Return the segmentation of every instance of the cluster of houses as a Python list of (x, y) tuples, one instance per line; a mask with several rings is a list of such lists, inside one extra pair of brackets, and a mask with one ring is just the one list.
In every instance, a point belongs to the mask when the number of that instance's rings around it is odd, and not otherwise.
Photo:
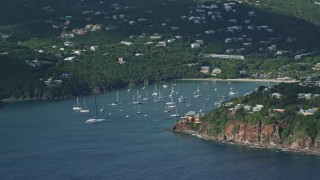
[[(263, 105), (258, 104), (254, 106), (247, 105), (243, 104), (238, 104), (234, 105), (233, 102), (228, 102), (224, 104), (223, 105), (224, 107), (228, 107), (229, 109), (227, 110), (231, 111), (235, 111), (239, 109), (243, 109), (250, 113), (257, 112), (261, 111), (264, 107)], [(298, 95), (297, 93), (297, 98), (302, 99), (306, 99), (310, 100), (311, 99), (315, 99), (320, 98), (320, 94), (316, 94), (306, 93), (308, 94), (303, 93), (299, 93)], [(304, 115), (312, 115), (319, 109), (317, 108), (310, 108), (308, 109), (300, 109), (298, 112), (297, 110), (297, 114)], [(269, 95), (271, 99), (279, 99), (283, 97), (283, 94), (277, 93), (273, 93)], [(285, 111), (285, 109), (281, 109), (277, 108), (279, 109), (272, 109), (273, 112), (284, 113)], [(221, 106), (223, 106), (222, 105), (218, 105)]]
[(235, 111), (239, 109), (243, 109), (250, 113), (257, 112), (261, 111), (264, 106), (259, 104), (257, 104), (254, 106), (247, 105), (243, 104), (237, 104), (233, 106), (233, 102), (227, 102), (229, 103), (225, 103), (224, 106), (225, 107), (231, 107), (227, 110), (231, 111)]
[(49, 78), (46, 80), (44, 80), (45, 85), (49, 87), (55, 87), (63, 85), (62, 84), (62, 80), (53, 79), (51, 76), (50, 78)]
[(210, 67), (208, 66), (201, 66), (200, 72), (207, 74), (212, 74), (210, 75), (215, 76), (222, 73), (222, 70), (220, 68), (216, 68), (212, 69), (211, 73), (210, 71)]
[(199, 124), (203, 123), (201, 121), (201, 118), (205, 115), (202, 113), (197, 113), (194, 111), (190, 111), (188, 112), (187, 112), (183, 118), (182, 122), (183, 121), (186, 121), (192, 123)]
[[(301, 82), (300, 85), (309, 86), (316, 86), (320, 87), (320, 81), (317, 76), (311, 75), (313, 76), (307, 76), (304, 81)], [(318, 62), (319, 66), (320, 66), (320, 65)]]

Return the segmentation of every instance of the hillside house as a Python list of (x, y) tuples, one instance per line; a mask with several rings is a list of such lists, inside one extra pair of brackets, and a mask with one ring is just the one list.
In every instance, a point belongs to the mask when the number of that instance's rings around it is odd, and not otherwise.
[(284, 113), (285, 111), (285, 109), (272, 109), (274, 113), (275, 112), (280, 113)]
[(213, 76), (217, 76), (215, 75), (220, 74), (222, 73), (222, 70), (219, 68), (214, 68), (211, 73)]
[(319, 109), (317, 108), (314, 108), (310, 109), (306, 109), (308, 110), (300, 109), (298, 112), (298, 114), (304, 115), (304, 116), (308, 115), (312, 115)]
[(119, 43), (129, 46), (131, 46), (133, 43), (126, 41), (122, 41)]
[(77, 29), (73, 29), (72, 32), (78, 35), (85, 35), (87, 31), (85, 29), (81, 28)]
[(200, 44), (198, 43), (192, 43), (191, 46), (192, 49), (196, 48), (200, 48)]
[(190, 111), (185, 114), (185, 119), (189, 122), (193, 122), (194, 121), (194, 117), (196, 113), (195, 111)]
[(304, 93), (300, 93), (296, 95), (298, 96), (297, 97), (300, 99), (310, 99), (311, 97), (311, 93), (306, 94)]
[(209, 66), (201, 66), (200, 72), (207, 74), (209, 74), (209, 68), (210, 70)]
[(271, 98), (280, 99), (283, 95), (279, 93), (274, 93), (270, 95)]
[(253, 107), (252, 111), (255, 112), (261, 111), (264, 106), (262, 105), (255, 105), (257, 106)]
[(165, 47), (167, 45), (165, 41), (161, 41), (157, 43), (159, 44), (156, 46), (161, 47)]
[(201, 119), (204, 114), (196, 114), (194, 117), (194, 123), (198, 124), (202, 123), (201, 120)]
[(118, 57), (118, 63), (121, 64), (121, 65), (126, 63), (127, 62), (123, 59), (125, 58), (120, 57), (119, 59)]
[(248, 105), (245, 105), (244, 108), (245, 110), (251, 112), (252, 110), (252, 106)]
[(55, 80), (51, 77), (49, 78), (45, 81), (44, 80), (45, 85), (49, 86), (47, 87), (52, 87), (61, 85), (62, 84), (62, 80)]

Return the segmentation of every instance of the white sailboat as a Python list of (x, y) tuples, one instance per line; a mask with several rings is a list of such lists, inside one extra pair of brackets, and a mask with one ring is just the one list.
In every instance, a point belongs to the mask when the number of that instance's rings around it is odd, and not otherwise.
[(146, 96), (142, 98), (144, 99), (141, 100), (146, 101), (150, 99), (150, 97), (149, 99), (148, 94), (146, 90)]
[(73, 110), (76, 111), (80, 111), (81, 109), (80, 105), (79, 104), (79, 100), (77, 96), (77, 105), (75, 106), (73, 106)]
[(177, 112), (177, 106), (176, 109), (176, 113), (169, 116), (174, 117), (180, 117), (180, 116)]
[(139, 100), (139, 93), (137, 90), (137, 99), (135, 102), (135, 98), (133, 94), (133, 100), (131, 104), (134, 105), (141, 104), (141, 102)]
[(196, 92), (194, 92), (194, 97), (196, 98), (201, 97), (199, 86), (199, 85), (198, 83), (198, 88)]
[(141, 114), (141, 108), (139, 104), (139, 108), (137, 112), (135, 113), (140, 114)]
[(116, 101), (111, 103), (112, 106), (116, 106), (120, 104), (119, 101), (119, 95), (117, 90), (117, 96)]
[(153, 101), (156, 102), (162, 102), (163, 100), (163, 96), (161, 94), (160, 88), (159, 90), (158, 97)]
[(103, 112), (105, 110), (104, 107), (103, 103), (102, 102), (100, 112)]
[(153, 93), (152, 92), (152, 96), (158, 96), (156, 83), (155, 81), (155, 89)]
[(91, 112), (89, 110), (89, 109), (86, 108), (86, 104), (85, 99), (84, 97), (84, 108), (80, 108), (82, 109), (78, 112), (85, 113)]
[(165, 110), (164, 111), (165, 113), (170, 112), (170, 110), (168, 106), (165, 106)]
[(187, 106), (192, 106), (191, 102), (190, 101), (190, 97), (189, 100), (187, 104)]
[(95, 104), (96, 112), (96, 116), (87, 120), (85, 123), (97, 123), (107, 121), (103, 118), (99, 118), (98, 116), (97, 107), (96, 100), (96, 96), (95, 98)]

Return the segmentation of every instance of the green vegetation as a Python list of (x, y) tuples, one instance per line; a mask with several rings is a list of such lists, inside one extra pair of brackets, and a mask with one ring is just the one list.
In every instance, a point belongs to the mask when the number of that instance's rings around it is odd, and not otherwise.
[[(311, 137), (312, 140), (320, 136), (320, 120), (319, 122), (320, 114), (319, 107), (320, 109), (320, 88), (316, 87), (302, 86), (298, 84), (286, 84), (282, 83), (271, 88), (259, 87), (258, 91), (246, 96), (235, 99), (232, 100), (233, 104), (243, 104), (242, 108), (230, 110), (230, 108), (235, 107), (235, 105), (226, 107), (226, 105), (220, 107), (214, 110), (204, 117), (203, 121), (208, 122), (210, 127), (212, 127), (209, 133), (216, 135), (223, 132), (226, 124), (231, 121), (237, 121), (242, 123), (251, 125), (258, 124), (262, 124), (266, 125), (271, 124), (276, 124), (280, 126), (280, 137), (283, 142), (290, 142), (295, 137)], [(264, 106), (261, 111), (252, 112), (252, 110), (246, 110), (243, 106), (251, 106), (253, 107), (259, 104)], [(300, 110), (309, 110), (317, 109), (312, 114), (308, 115), (303, 115)], [(282, 96), (278, 98), (272, 96), (273, 93), (280, 93)], [(304, 97), (298, 98), (299, 93), (308, 94)], [(276, 111), (283, 108), (284, 112)]]
[[(211, 70), (217, 67), (223, 71), (215, 77), (220, 78), (230, 78), (249, 77), (266, 78), (289, 77), (299, 79), (311, 74), (319, 75), (319, 71), (312, 69), (320, 59), (318, 52), (320, 46), (319, 19), (318, 12), (312, 11), (315, 7), (311, 6), (311, 1), (302, 7), (301, 14), (298, 0), (290, 1), (290, 8), (283, 8), (288, 1), (269, 1), (260, 6), (244, 3), (230, 4), (231, 10), (227, 10), (223, 2), (208, 0), (178, 0), (174, 1), (162, 0), (151, 1), (145, 0), (138, 1), (126, 0), (119, 2), (112, 0), (98, 1), (100, 0), (86, 1), (72, 0), (66, 1), (58, 0), (53, 2), (36, 0), (32, 1), (23, 0), (18, 2), (10, 1), (4, 2), (0, 8), (0, 99), (11, 98), (50, 98), (67, 97), (94, 92), (102, 92), (145, 82), (160, 81), (168, 81), (173, 79), (206, 77), (210, 76), (199, 72), (201, 66), (209, 66)], [(199, 55), (203, 53), (210, 53), (243, 55), (246, 60), (234, 60), (207, 58)], [(49, 86), (43, 83), (50, 78), (57, 80), (63, 80), (61, 84)], [(45, 63), (33, 67), (27, 64), (26, 60), (37, 60)], [(190, 43), (204, 41), (200, 48), (191, 48)], [(294, 59), (295, 55), (314, 52), (299, 59)], [(86, 31), (82, 36), (74, 32), (79, 29)], [(127, 62), (119, 65), (118, 58), (122, 58)], [(88, 25), (98, 25), (96, 29), (85, 27)], [(206, 33), (207, 30), (213, 30), (214, 34)], [(152, 34), (160, 37), (152, 40)], [(120, 42), (129, 42), (133, 45), (126, 45)], [(247, 12), (255, 12), (251, 17)], [(275, 13), (281, 8), (281, 13)], [(63, 60), (69, 58), (73, 61)], [(252, 30), (247, 26), (252, 26)]]

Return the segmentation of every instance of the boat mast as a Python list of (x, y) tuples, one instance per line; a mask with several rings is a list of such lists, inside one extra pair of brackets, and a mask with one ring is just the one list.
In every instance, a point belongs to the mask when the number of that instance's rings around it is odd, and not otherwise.
[(95, 102), (96, 114), (96, 118), (98, 119), (97, 104), (96, 101), (96, 95), (95, 97)]

